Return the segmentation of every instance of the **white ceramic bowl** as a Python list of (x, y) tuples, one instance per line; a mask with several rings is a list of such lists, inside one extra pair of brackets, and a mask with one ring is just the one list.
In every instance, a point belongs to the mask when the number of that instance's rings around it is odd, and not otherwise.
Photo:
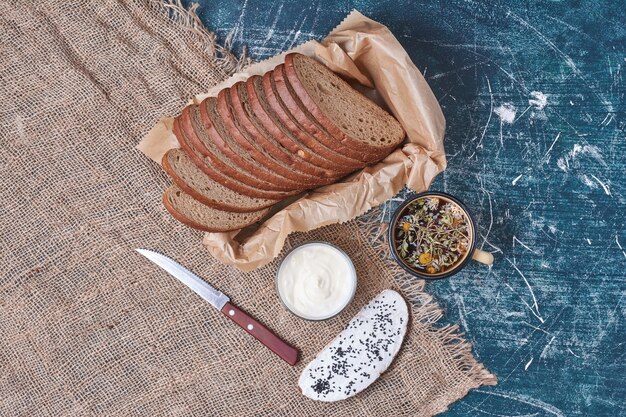
[[(357, 284), (357, 277), (356, 270), (352, 261), (348, 255), (343, 250), (336, 246), (327, 242), (321, 241), (310, 241), (292, 248), (281, 262), (280, 266), (276, 274), (276, 290), (279, 298), (284, 307), (293, 314), (299, 317), (307, 320), (316, 321), (325, 320), (336, 316), (342, 312), (350, 303), (353, 299), (356, 292)], [(338, 254), (345, 260), (349, 273), (347, 278), (351, 285), (349, 296), (344, 302), (336, 306), (336, 308), (326, 313), (321, 312), (316, 315), (307, 315), (300, 312), (288, 301), (288, 297), (283, 292), (284, 290), (281, 281), (285, 275), (280, 275), (288, 261), (294, 256), (302, 251), (313, 246), (322, 246), (330, 249)]]

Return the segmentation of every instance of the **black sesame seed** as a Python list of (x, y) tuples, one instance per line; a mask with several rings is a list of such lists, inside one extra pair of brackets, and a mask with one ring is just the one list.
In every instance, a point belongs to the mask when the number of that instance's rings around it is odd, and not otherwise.
[(326, 380), (318, 379), (315, 384), (310, 387), (317, 393), (327, 395), (330, 391), (330, 384), (328, 380)]

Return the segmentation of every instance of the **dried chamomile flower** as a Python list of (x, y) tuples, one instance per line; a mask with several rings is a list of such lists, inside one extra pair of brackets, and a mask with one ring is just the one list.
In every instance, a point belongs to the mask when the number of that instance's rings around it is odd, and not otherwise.
[(448, 213), (455, 219), (459, 220), (463, 219), (464, 215), (465, 215), (462, 209), (456, 204), (451, 203), (447, 203), (443, 206), (444, 212)]
[(429, 210), (433, 210), (433, 211), (437, 209), (440, 201), (439, 198), (433, 197), (429, 197), (425, 199), (425, 205)]
[(432, 255), (431, 254), (426, 252), (419, 255), (419, 263), (423, 265), (427, 265), (431, 263), (433, 259)]

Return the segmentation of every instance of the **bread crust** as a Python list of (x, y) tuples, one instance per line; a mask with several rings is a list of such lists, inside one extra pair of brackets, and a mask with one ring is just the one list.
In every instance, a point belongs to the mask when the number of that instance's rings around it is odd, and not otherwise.
[[(289, 83), (304, 105), (323, 127), (334, 137), (346, 146), (351, 148), (360, 150), (366, 155), (371, 155), (376, 159), (380, 159), (387, 155), (397, 147), (401, 142), (403, 138), (397, 143), (393, 143), (384, 147), (374, 147), (349, 136), (339, 129), (324, 113), (318, 106), (300, 81), (295, 68), (294, 57), (299, 54), (292, 53), (285, 56), (284, 73)], [(340, 82), (345, 83), (338, 75), (337, 77)]]
[[(261, 104), (258, 95), (261, 94), (267, 99), (263, 91), (258, 91), (255, 85), (255, 80), (260, 78), (260, 76), (252, 76), (246, 82), (246, 88), (252, 109), (262, 125), (269, 132), (287, 148), (319, 166), (323, 166), (331, 169), (347, 173), (359, 168), (354, 166), (354, 161), (339, 154), (324, 146), (306, 132), (299, 130), (297, 135), (293, 135), (297, 141), (285, 134), (280, 129), (267, 113)], [(314, 157), (317, 162), (312, 162)]]
[[(212, 127), (208, 131), (210, 137), (216, 147), (237, 167), (258, 180), (268, 183), (273, 189), (285, 191), (299, 189), (303, 188), (301, 184), (283, 177), (277, 173), (270, 170), (264, 164), (257, 160), (250, 154), (247, 158), (241, 154), (237, 147), (239, 142), (232, 137), (232, 132), (227, 128), (227, 124), (233, 121), (227, 115), (230, 111), (226, 108), (222, 108), (223, 114), (219, 112), (218, 105), (219, 102), (217, 98), (209, 97), (198, 106), (200, 110), (201, 118), (205, 126), (209, 125)], [(216, 115), (210, 115), (207, 106), (210, 104), (215, 106)], [(219, 123), (224, 131), (224, 135), (231, 135), (229, 139), (225, 138), (215, 126)], [(224, 94), (224, 89), (219, 93)]]
[[(188, 139), (180, 125), (180, 117), (173, 120), (173, 131), (181, 147), (196, 166), (202, 170), (207, 176), (234, 191), (247, 196), (259, 198), (275, 199), (280, 200), (298, 193), (295, 191), (289, 192), (267, 191), (252, 187), (228, 176), (214, 167), (219, 161), (215, 156), (209, 158), (200, 154)], [(183, 109), (184, 114), (187, 109)]]
[(242, 125), (234, 112), (234, 104), (231, 98), (230, 89), (224, 89), (218, 94), (217, 101), (217, 110), (224, 124), (225, 129), (229, 132), (234, 141), (252, 157), (256, 161), (280, 176), (296, 183), (298, 187), (303, 189), (310, 188), (331, 183), (337, 180), (337, 176), (331, 177), (314, 177), (292, 169), (289, 169), (275, 161), (271, 156), (263, 152), (249, 140), (245, 133), (236, 124)]
[[(176, 192), (176, 187), (169, 187), (163, 194), (163, 199), (162, 197), (163, 204), (168, 212), (178, 221), (192, 228), (208, 232), (227, 232), (225, 231), (235, 230), (231, 228), (218, 228), (220, 227), (211, 228), (193, 221), (185, 216), (173, 207), (169, 201), (168, 194), (172, 192)], [(240, 225), (239, 229), (254, 223), (261, 219), (270, 209), (264, 209), (258, 212), (260, 213), (248, 222)]]
[[(225, 211), (236, 212), (241, 213), (258, 211), (258, 210), (269, 207), (281, 200), (268, 200), (267, 204), (256, 207), (243, 207), (236, 205), (230, 205), (227, 203), (218, 199), (212, 199), (207, 197), (194, 189), (185, 182), (184, 179), (179, 176), (175, 168), (169, 163), (169, 154), (175, 150), (169, 150), (163, 157), (161, 163), (163, 168), (173, 181), (176, 186), (196, 200), (209, 207)], [(242, 197), (251, 197), (241, 194)]]
[[(319, 121), (311, 119), (300, 106), (287, 86), (288, 80), (284, 72), (284, 63), (275, 68), (272, 72), (264, 75), (263, 84), (264, 90), (267, 92), (271, 87), (270, 82), (274, 84), (280, 98), (288, 107), (292, 115), (303, 129), (314, 137), (326, 146), (347, 157), (365, 163), (371, 163), (376, 156), (371, 153), (368, 149), (357, 148), (348, 146), (330, 134)], [(283, 111), (281, 117), (290, 117)], [(290, 82), (289, 86), (293, 89), (293, 85)]]
[(211, 141), (214, 143), (213, 138), (214, 135), (219, 135), (210, 121), (205, 121), (202, 115), (202, 104), (197, 106), (200, 113), (200, 126), (196, 126), (192, 120), (190, 106), (188, 106), (184, 109), (179, 117), (180, 124), (183, 131), (188, 140), (198, 152), (208, 159), (212, 165), (223, 174), (249, 186), (262, 190), (269, 191), (289, 191), (293, 188), (274, 185), (246, 171), (241, 169), (235, 164), (231, 165), (224, 160), (230, 161), (227, 155), (221, 155), (217, 154), (206, 146), (198, 134), (197, 129), (201, 129), (209, 135)]
[(246, 88), (244, 82), (238, 82), (228, 90), (231, 106), (232, 104), (233, 117), (236, 117), (241, 127), (245, 130), (248, 135), (277, 160), (288, 166), (293, 168), (297, 173), (320, 178), (340, 178), (343, 173), (338, 171), (317, 166), (299, 156), (296, 152), (291, 152), (282, 145), (279, 141), (274, 138), (268, 138), (251, 120), (245, 108), (238, 90)]

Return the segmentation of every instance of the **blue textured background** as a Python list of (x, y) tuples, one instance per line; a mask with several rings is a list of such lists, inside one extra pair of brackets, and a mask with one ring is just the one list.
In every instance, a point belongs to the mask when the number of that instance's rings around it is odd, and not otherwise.
[[(473, 264), (449, 280), (427, 285), (448, 314), (442, 322), (461, 324), (478, 357), (501, 380), (497, 386), (477, 389), (451, 407), (445, 416), (626, 416), (626, 328), (624, 324), (626, 283), (626, 180), (626, 117), (624, 68), (626, 64), (626, 3), (622, 1), (560, 1), (544, 2), (497, 1), (487, 5), (482, 2), (338, 1), (280, 1), (275, 3), (252, 1), (201, 1), (200, 16), (222, 43), (230, 33), (235, 51), (246, 45), (252, 59), (268, 57), (311, 38), (320, 39), (354, 8), (390, 27), (425, 76), (443, 108), (447, 121), (446, 149), (450, 166), (431, 187), (459, 196), (472, 210), (479, 225), (479, 247), (495, 252), (496, 262), (492, 270)], [(532, 103), (539, 93), (548, 97), (546, 107)]]

